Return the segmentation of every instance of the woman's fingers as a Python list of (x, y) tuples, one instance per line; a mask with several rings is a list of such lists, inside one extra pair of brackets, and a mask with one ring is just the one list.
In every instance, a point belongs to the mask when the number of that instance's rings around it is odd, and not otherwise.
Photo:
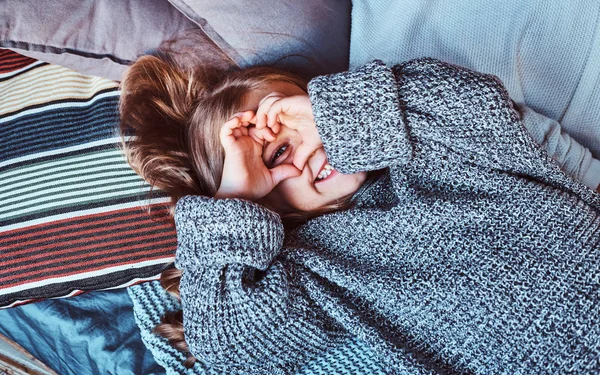
[(274, 142), (277, 138), (276, 134), (272, 129), (268, 128), (263, 128), (265, 129), (262, 129), (261, 133), (264, 139), (270, 142)]
[(220, 131), (219, 136), (221, 142), (224, 148), (227, 148), (235, 142), (236, 138), (234, 134), (234, 130), (240, 126), (240, 119), (234, 116), (223, 124)]
[(278, 124), (282, 124), (298, 131), (301, 127), (310, 126), (314, 126), (314, 117), (312, 111), (312, 106), (309, 97), (306, 95), (296, 95), (283, 98), (272, 103), (266, 114), (268, 127), (272, 127), (281, 126)]
[(244, 129), (242, 128), (236, 128), (232, 130), (233, 136), (234, 136), (236, 140), (243, 136), (243, 133), (241, 129)]
[(248, 134), (252, 139), (253, 140), (262, 146), (263, 145), (264, 145), (265, 140), (262, 135), (263, 134), (259, 134), (259, 130), (258, 132), (255, 127), (250, 127), (252, 128), (248, 128), (249, 134)]
[(220, 141), (224, 148), (228, 148), (239, 138), (243, 136), (249, 136), (249, 132), (248, 128), (251, 124), (250, 121), (255, 115), (253, 111), (238, 112), (222, 125), (219, 135)]
[(258, 129), (262, 129), (268, 126), (276, 135), (279, 131), (279, 124), (277, 123), (270, 122), (268, 116), (267, 118), (267, 113), (274, 103), (282, 99), (284, 96), (279, 93), (275, 92), (268, 95), (262, 99), (256, 112), (255, 118), (253, 119), (255, 124)]
[(277, 138), (276, 137), (269, 128), (264, 128), (260, 130), (255, 127), (250, 127), (248, 128), (249, 134), (249, 136), (258, 143), (262, 145), (264, 144), (264, 141), (270, 142), (274, 142)]
[(244, 126), (248, 126), (250, 123), (250, 121), (253, 117), (254, 119), (255, 113), (252, 111), (246, 111), (238, 113), (234, 116), (237, 116), (240, 120), (243, 125)]
[(294, 166), (295, 165), (285, 163), (287, 164), (281, 164), (269, 170), (271, 172), (271, 176), (273, 181), (273, 188), (281, 182), (289, 178), (296, 177), (300, 176), (303, 172)]
[(277, 137), (273, 131), (269, 128), (265, 128), (259, 129), (255, 127), (253, 127), (253, 128), (257, 135), (258, 136), (265, 140), (269, 142), (274, 142), (277, 138)]
[(267, 121), (267, 126), (271, 128), (276, 127), (274, 126), (279, 126), (279, 115), (290, 111), (290, 98), (283, 98), (278, 100), (271, 105), (266, 113)]
[(315, 152), (316, 148), (307, 144), (303, 142), (297, 148), (293, 158), (293, 165), (298, 169), (302, 170), (308, 160), (312, 155)]

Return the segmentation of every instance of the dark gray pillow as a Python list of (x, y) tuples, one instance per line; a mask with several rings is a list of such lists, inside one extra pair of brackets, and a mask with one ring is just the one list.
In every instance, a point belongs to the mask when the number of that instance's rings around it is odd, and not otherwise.
[(91, 1), (69, 0), (50, 2), (35, 0), (0, 0), (0, 47), (13, 49), (21, 54), (51, 63), (58, 64), (85, 74), (95, 75), (119, 81), (126, 67), (140, 55), (157, 47), (165, 39), (170, 38), (179, 31), (198, 27), (165, 0), (99, 0)]
[(220, 1), (144, 0), (98, 0), (92, 1), (66, 0), (50, 3), (37, 0), (0, 0), (0, 46), (43, 61), (64, 66), (85, 74), (95, 75), (119, 81), (127, 66), (139, 56), (158, 47), (162, 41), (173, 38), (178, 33), (192, 29), (199, 29), (199, 33), (207, 36), (239, 65), (274, 64), (286, 67), (306, 76), (312, 76), (346, 69), (348, 64), (350, 25), (350, 0), (265, 1), (257, 0)]

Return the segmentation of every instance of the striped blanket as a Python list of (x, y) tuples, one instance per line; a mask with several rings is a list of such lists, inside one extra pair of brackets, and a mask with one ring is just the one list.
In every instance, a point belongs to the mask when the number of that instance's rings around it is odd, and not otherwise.
[(176, 246), (176, 236), (164, 204), (168, 199), (159, 192), (153, 191), (128, 165), (119, 147), (120, 140), (117, 134), (119, 89), (117, 83), (106, 79), (82, 75), (65, 68), (24, 57), (12, 51), (0, 49), (0, 307), (9, 307), (45, 298), (69, 296), (92, 290), (129, 286), (142, 281), (154, 279), (173, 259)]

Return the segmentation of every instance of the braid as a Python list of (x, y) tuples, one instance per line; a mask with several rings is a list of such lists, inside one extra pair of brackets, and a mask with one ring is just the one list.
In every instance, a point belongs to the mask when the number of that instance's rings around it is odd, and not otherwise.
[[(153, 332), (165, 338), (169, 341), (170, 345), (186, 354), (187, 358), (183, 365), (189, 368), (196, 362), (196, 358), (189, 352), (189, 347), (185, 340), (183, 324), (183, 317), (182, 310), (167, 312), (161, 319), (161, 323), (154, 328)], [(181, 271), (175, 268), (171, 268), (164, 271), (161, 275), (161, 284), (165, 290), (180, 300), (179, 293), (179, 285), (181, 277)]]

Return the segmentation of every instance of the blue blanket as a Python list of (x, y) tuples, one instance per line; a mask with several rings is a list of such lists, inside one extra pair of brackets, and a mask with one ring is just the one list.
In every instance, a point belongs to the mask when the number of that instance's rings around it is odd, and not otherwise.
[(155, 362), (151, 354), (143, 344), (132, 311), (132, 302), (125, 289), (111, 291), (93, 292), (73, 298), (43, 301), (0, 311), (0, 332), (19, 344), (44, 363), (61, 375), (111, 374), (126, 375), (157, 375), (165, 373), (164, 369)]

